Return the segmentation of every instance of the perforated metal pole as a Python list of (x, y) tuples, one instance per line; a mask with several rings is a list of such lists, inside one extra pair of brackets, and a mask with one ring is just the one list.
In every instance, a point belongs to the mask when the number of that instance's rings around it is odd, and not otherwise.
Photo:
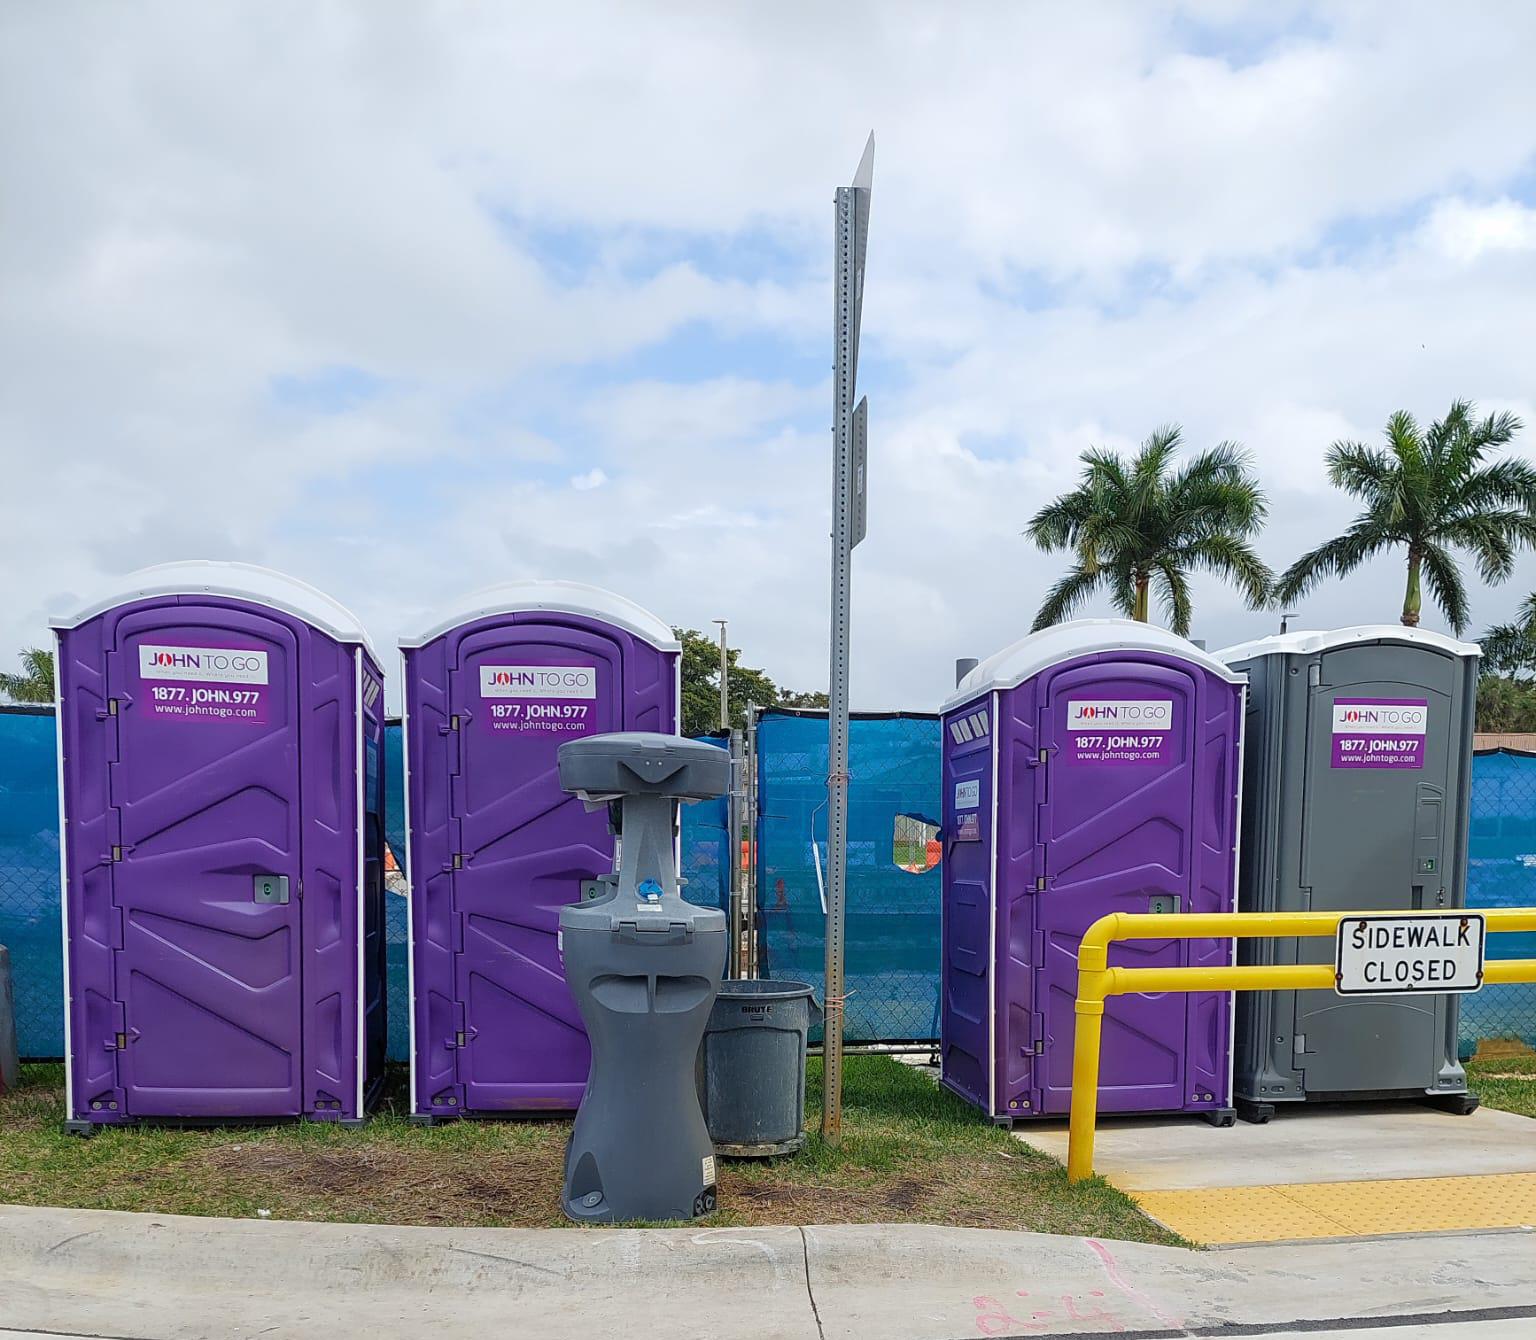
[(745, 797), (744, 736), (740, 729), (731, 729), (729, 737), (729, 750), (731, 758), (731, 786), (727, 797), (724, 850), (728, 873), (728, 921), (729, 925), (728, 976), (733, 979), (744, 977), (743, 932), (744, 921), (743, 874), (740, 853), (740, 837)]
[(831, 1145), (840, 1142), (844, 1007), (844, 948), (849, 747), (849, 662), (851, 551), (864, 534), (863, 404), (855, 405), (864, 262), (874, 144), (871, 134), (851, 187), (838, 188), (835, 200), (833, 495), (830, 644), (827, 881), (822, 1137)]
[(720, 729), (726, 732), (730, 730), (728, 687), (728, 674), (729, 664), (727, 640), (727, 620), (713, 620), (720, 627)]
[(744, 976), (755, 979), (759, 976), (758, 963), (757, 805), (757, 727), (758, 707), (749, 703), (746, 710), (747, 722), (745, 742), (745, 787), (746, 865), (744, 885), (744, 898), (747, 941)]

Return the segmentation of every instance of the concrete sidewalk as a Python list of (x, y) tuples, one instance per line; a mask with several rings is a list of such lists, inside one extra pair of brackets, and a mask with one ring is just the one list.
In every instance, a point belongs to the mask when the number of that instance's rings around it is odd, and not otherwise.
[(1527, 1336), (1536, 1331), (1536, 1234), (1519, 1232), (1263, 1247), (1204, 1253), (1118, 1242), (930, 1226), (844, 1226), (661, 1230), (462, 1230), (224, 1220), (0, 1207), (0, 1330), (155, 1340), (325, 1335), (331, 1340), (414, 1336), (466, 1325), (546, 1340), (622, 1332), (627, 1340), (656, 1336), (710, 1340), (967, 1340), (980, 1336), (1078, 1335), (1164, 1337), (1232, 1334), (1283, 1336), (1301, 1327), (1315, 1335), (1348, 1322), (1351, 1335), (1390, 1326), (1384, 1336)]
[[(1093, 1170), (1127, 1191), (1230, 1187), (1282, 1183), (1366, 1181), (1504, 1174), (1536, 1173), (1536, 1120), (1516, 1114), (1485, 1108), (1463, 1117), (1409, 1102), (1366, 1102), (1286, 1106), (1266, 1125), (1239, 1123), (1223, 1130), (1187, 1116), (1099, 1119)], [(1015, 1126), (1016, 1138), (1065, 1162), (1068, 1148), (1068, 1122), (1049, 1119)]]
[[(1189, 1240), (1215, 1245), (1425, 1232), (1468, 1231), (1536, 1225), (1536, 1120), (1487, 1108), (1459, 1117), (1420, 1104), (1397, 1102), (1284, 1107), (1269, 1124), (1216, 1129), (1187, 1117), (1101, 1120), (1096, 1144), (1094, 1169), (1140, 1204), (1144, 1211)], [(1017, 1138), (1065, 1162), (1069, 1132), (1065, 1122), (1049, 1121), (1016, 1128)]]

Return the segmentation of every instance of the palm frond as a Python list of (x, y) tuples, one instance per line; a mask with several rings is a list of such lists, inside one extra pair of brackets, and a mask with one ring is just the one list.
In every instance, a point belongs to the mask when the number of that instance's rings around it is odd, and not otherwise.
[(1356, 442), (1339, 441), (1331, 445), (1326, 456), (1327, 471), (1330, 482), (1350, 495), (1374, 506), (1385, 503), (1391, 515), (1401, 515), (1405, 507), (1403, 492), (1403, 473), (1399, 461), (1390, 453)]
[(1480, 638), (1485, 668), (1493, 672), (1510, 674), (1527, 670), (1536, 670), (1536, 592), (1525, 598), (1516, 609), (1514, 620), (1509, 623), (1491, 626)]
[(1031, 631), (1039, 631), (1060, 622), (1069, 617), (1073, 610), (1090, 596), (1099, 583), (1103, 574), (1099, 572), (1086, 572), (1079, 569), (1068, 573), (1050, 590), (1036, 615)]
[(1439, 545), (1429, 544), (1422, 550), (1422, 572), (1424, 584), (1456, 634), (1463, 633), (1469, 618), (1469, 604), (1464, 582), (1454, 558), (1448, 551)]
[(1188, 584), (1184, 573), (1175, 562), (1165, 559), (1157, 564), (1154, 570), (1159, 578), (1159, 604), (1172, 631), (1182, 637), (1187, 637), (1191, 628), (1192, 608)]
[(1521, 458), (1508, 458), (1472, 471), (1458, 482), (1453, 495), (1453, 506), (1457, 512), (1464, 513), (1496, 507), (1518, 507), (1526, 511), (1536, 511), (1536, 466)]
[(1536, 668), (1536, 633), (1526, 621), (1491, 626), (1478, 638), (1482, 649), (1482, 667), (1485, 672), (1509, 675)]
[(1392, 538), (1382, 534), (1378, 528), (1358, 520), (1345, 534), (1328, 541), (1296, 560), (1274, 583), (1273, 597), (1283, 603), (1290, 603), (1302, 597), (1327, 576), (1346, 576), (1390, 544)]
[(37, 704), (54, 702), (55, 694), (55, 672), (52, 652), (36, 648), (23, 649), (19, 656), (24, 669), (22, 674), (0, 673), (0, 693), (17, 703)]
[(1253, 609), (1262, 608), (1269, 603), (1276, 580), (1272, 571), (1242, 539), (1229, 535), (1209, 535), (1201, 537), (1183, 550), (1181, 555), (1190, 565), (1217, 575), (1235, 584)]
[(1455, 472), (1454, 477), (1464, 476), (1493, 448), (1508, 444), (1524, 425), (1513, 413), (1491, 414), (1480, 421), (1475, 420), (1475, 405), (1466, 399), (1453, 402), (1445, 418), (1431, 428), (1434, 434), (1445, 439), (1445, 459)]
[(1182, 430), (1176, 425), (1166, 425), (1158, 429), (1145, 440), (1133, 459), (1130, 482), (1129, 517), (1138, 521), (1155, 511), (1160, 497), (1165, 491), (1167, 470), (1182, 440)]
[(1468, 550), (1477, 562), (1479, 574), (1483, 581), (1493, 584), (1506, 580), (1512, 573), (1518, 546), (1536, 546), (1536, 516), (1517, 510), (1498, 510), (1459, 517), (1439, 526), (1433, 535), (1436, 541)]
[(1067, 547), (1074, 542), (1077, 531), (1092, 514), (1092, 495), (1084, 489), (1080, 488), (1058, 497), (1038, 510), (1028, 523), (1025, 533), (1042, 550), (1048, 552)]

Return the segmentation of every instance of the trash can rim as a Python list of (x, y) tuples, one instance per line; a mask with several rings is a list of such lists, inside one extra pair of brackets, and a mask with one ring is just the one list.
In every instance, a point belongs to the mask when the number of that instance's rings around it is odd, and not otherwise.
[(811, 984), (785, 979), (727, 979), (722, 982), (717, 999), (728, 999), (733, 997), (751, 997), (757, 999), (793, 999), (805, 996), (814, 996), (815, 987)]

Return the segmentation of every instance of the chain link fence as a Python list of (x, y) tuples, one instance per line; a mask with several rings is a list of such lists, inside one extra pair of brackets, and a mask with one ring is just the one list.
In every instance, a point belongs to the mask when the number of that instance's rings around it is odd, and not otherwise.
[[(855, 713), (851, 719), (848, 816), (845, 1039), (852, 1044), (930, 1042), (937, 1037), (940, 954), (940, 722), (935, 715)], [(810, 982), (821, 993), (824, 977), (828, 725), (825, 711), (773, 709), (759, 716), (755, 741), (757, 813), (756, 909), (759, 976)]]
[[(56, 738), (52, 708), (0, 707), (0, 942), (10, 949), (19, 1052), (23, 1058), (54, 1059), (63, 1056), (63, 992)], [(386, 926), (389, 1060), (408, 1060), (409, 1032), (404, 792), (401, 728), (398, 721), (388, 722), (385, 735), (386, 801)], [(727, 855), (725, 800), (684, 807), (682, 818), (683, 873), (690, 881), (685, 890), (690, 900), (722, 908), (726, 906)]]
[[(939, 722), (933, 715), (856, 713), (851, 725), (847, 934), (847, 1038), (855, 1044), (926, 1042), (936, 1039), (940, 957)], [(45, 708), (0, 708), (0, 942), (10, 947), (19, 1049), (24, 1057), (58, 1057), (63, 1051), (56, 747), (52, 711)], [(759, 975), (805, 980), (820, 989), (823, 978), (827, 735), (825, 712), (776, 709), (759, 718), (757, 738), (757, 933)], [(1536, 906), (1536, 755), (1502, 749), (1477, 754), (1473, 769), (1467, 905), (1476, 908)], [(408, 1044), (403, 786), (399, 724), (386, 729), (386, 820), (391, 861), (387, 915), (390, 1057), (405, 1060)], [(1514, 1045), (1536, 1048), (1536, 983), (1488, 987), (1461, 1000), (1462, 1056)], [(738, 836), (727, 833), (724, 801), (683, 807), (682, 862), (688, 899), (725, 909), (729, 861), (737, 856)], [(1536, 933), (1492, 935), (1490, 956), (1536, 958)]]
[[(1536, 907), (1536, 755), (1501, 749), (1475, 754), (1473, 765), (1467, 899), (1470, 908)], [(1464, 1058), (1479, 1050), (1497, 1053), (1501, 1043), (1536, 1047), (1536, 984), (1491, 985), (1461, 999), (1460, 1023), (1461, 1052)], [(1490, 958), (1536, 958), (1536, 933), (1499, 933), (1488, 937), (1487, 951)]]
[(61, 1057), (63, 1049), (59, 830), (56, 741), (52, 708), (0, 707), (0, 941), (10, 952), (18, 1049), (22, 1057)]

